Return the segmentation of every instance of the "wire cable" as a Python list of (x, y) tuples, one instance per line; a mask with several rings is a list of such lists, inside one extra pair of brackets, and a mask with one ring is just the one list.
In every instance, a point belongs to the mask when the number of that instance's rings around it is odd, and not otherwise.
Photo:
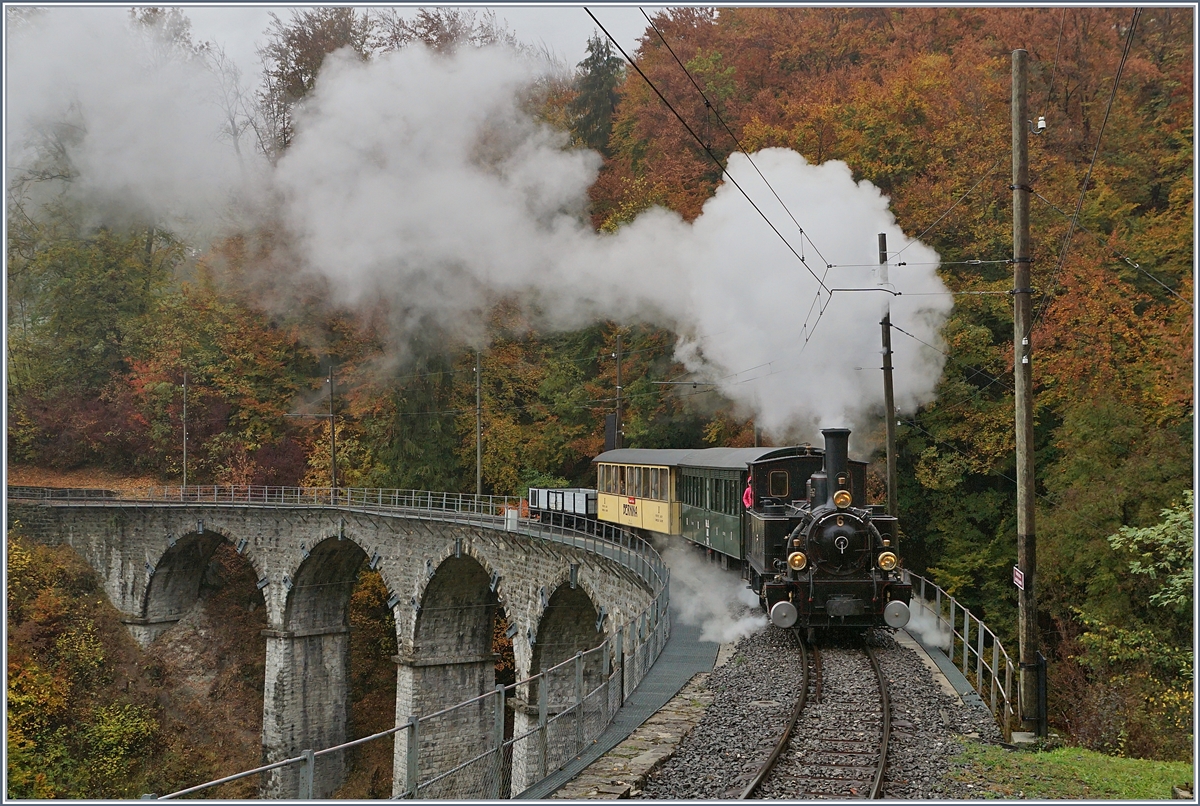
[[(1150, 279), (1176, 298), (1186, 302), (1187, 300), (1157, 277), (1143, 268), (1140, 264), (1125, 255), (1110, 247), (1094, 233), (1081, 226), (1076, 226), (1078, 230), (1089, 235), (1099, 244), (1109, 249), (1111, 253)], [(1069, 217), (1067, 213), (1040, 194), (1035, 191), (1034, 195), (1052, 209), (1064, 217)]]
[(977, 367), (962, 362), (945, 352), (919, 338), (893, 323), (889, 327), (909, 337), (931, 349), (941, 354), (953, 362), (966, 369), (971, 370), (988, 379), (994, 383), (999, 383), (1006, 389), (1012, 393), (1013, 388), (1009, 386), (999, 379), (985, 372)]
[(1048, 307), (1050, 297), (1057, 285), (1057, 280), (1064, 265), (1070, 242), (1082, 211), (1083, 202), (1097, 161), (1103, 136), (1115, 99), (1121, 77), (1131, 49), (1135, 31), (1141, 14), (1141, 8), (1135, 8), (1120, 61), (1114, 77), (1110, 95), (1096, 140), (1095, 149), (1081, 188), (1074, 214), (1071, 219), (1054, 271), (1039, 303), (1039, 308), (1030, 325), (1030, 331), (1040, 323)]
[(679, 113), (663, 95), (659, 89), (629, 56), (620, 44), (599, 21), (587, 7), (584, 9), (628, 62), (674, 115), (705, 152), (722, 171), (724, 175), (742, 194), (772, 230), (819, 284), (823, 288), (828, 290), (823, 281), (813, 270), (804, 258), (771, 221), (730, 173), (720, 160), (695, 132)]
[(806, 238), (823, 262), (828, 265), (828, 261), (816, 246), (771, 184), (742, 145), (739, 139), (723, 119), (718, 111), (666, 40), (664, 36), (643, 8), (638, 8), (681, 69), (703, 99), (707, 109), (711, 110), (714, 116), (729, 135), (737, 148), (747, 159), (795, 225), (800, 234)]
[(963, 201), (986, 179), (991, 175), (1005, 158), (1001, 157), (989, 167), (975, 184), (969, 189), (957, 200), (940, 216), (914, 239), (909, 242), (905, 247), (895, 253), (896, 258), (909, 247), (918, 242), (944, 219)]

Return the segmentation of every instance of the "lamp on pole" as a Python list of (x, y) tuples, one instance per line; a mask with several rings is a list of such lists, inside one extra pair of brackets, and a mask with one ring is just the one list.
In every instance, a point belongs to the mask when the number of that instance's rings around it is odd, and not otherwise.
[(185, 489), (187, 485), (187, 373), (184, 369), (182, 386), (183, 392), (183, 405), (182, 414), (183, 436), (183, 472), (182, 485)]
[(335, 493), (337, 488), (336, 467), (336, 446), (334, 404), (334, 393), (335, 387), (334, 364), (330, 364), (328, 383), (329, 383), (329, 412), (331, 456), (331, 498)]
[(330, 385), (329, 404), (329, 414), (321, 414), (287, 413), (286, 417), (309, 417), (319, 419), (328, 419), (330, 426), (330, 451), (331, 483), (330, 487), (331, 503), (335, 501), (337, 487), (336, 466), (336, 444), (335, 427), (336, 423), (334, 411), (334, 389), (335, 383), (334, 368), (331, 363), (329, 371), (329, 376), (326, 382)]

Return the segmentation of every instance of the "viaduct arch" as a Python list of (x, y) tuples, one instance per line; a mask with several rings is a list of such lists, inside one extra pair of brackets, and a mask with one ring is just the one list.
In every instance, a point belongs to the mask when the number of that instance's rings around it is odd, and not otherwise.
[[(267, 608), (262, 747), (266, 764), (345, 742), (348, 722), (348, 601), (362, 565), (377, 570), (387, 587), (397, 630), (396, 724), (494, 690), (495, 684), (492, 625), (498, 605), (508, 618), (518, 679), (523, 679), (602, 642), (651, 603), (657, 594), (645, 578), (623, 563), (573, 545), (549, 541), (535, 523), (453, 522), (447, 514), (309, 506), (101, 501), (72, 502), (20, 500), (10, 491), (8, 512), (28, 536), (47, 544), (69, 544), (99, 573), (107, 593), (134, 637), (144, 646), (172, 627), (195, 601), (206, 565), (219, 544), (227, 541), (253, 568)], [(482, 705), (477, 709), (456, 709), (454, 720), (419, 735), (423, 763), (471, 757), (495, 716)], [(327, 797), (344, 781), (345, 761), (339, 752), (319, 758), (314, 775), (313, 797)], [(273, 770), (260, 785), (263, 797), (294, 797), (300, 772), (293, 767)], [(407, 732), (396, 733), (393, 795), (407, 791)], [(513, 760), (513, 792), (534, 782), (529, 766)], [(546, 688), (553, 707), (562, 708), (570, 694), (554, 680)], [(517, 730), (539, 695), (533, 690), (517, 703)], [(592, 662), (584, 672), (590, 681), (605, 671)]]

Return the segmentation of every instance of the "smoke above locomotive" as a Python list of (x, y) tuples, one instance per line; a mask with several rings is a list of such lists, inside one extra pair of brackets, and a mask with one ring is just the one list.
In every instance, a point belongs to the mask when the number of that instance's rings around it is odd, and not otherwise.
[[(812, 166), (797, 152), (779, 148), (729, 157), (726, 178), (692, 223), (665, 209), (651, 208), (614, 233), (596, 233), (587, 221), (588, 191), (602, 163), (597, 153), (569, 147), (566, 136), (532, 117), (521, 102), (543, 66), (501, 48), (465, 49), (451, 58), (414, 45), (367, 62), (336, 54), (329, 58), (296, 120), (294, 142), (274, 167), (256, 159), (249, 143), (222, 142), (223, 113), (214, 77), (195, 65), (153, 64), (144, 40), (75, 9), (48, 13), (9, 47), (9, 165), (21, 165), (27, 133), (74, 114), (84, 123), (66, 146), (80, 173), (74, 189), (100, 220), (149, 209), (200, 230), (224, 224), (218, 199), (241, 199), (240, 222), (281, 221), (293, 258), (326, 279), (340, 302), (390, 300), (397, 345), (431, 321), (471, 344), (483, 341), (485, 312), (502, 295), (524, 299), (545, 329), (567, 329), (605, 319), (662, 324), (681, 334), (675, 353), (697, 379), (711, 382), (777, 439), (811, 438), (824, 425), (847, 424), (865, 437), (882, 412), (879, 321), (889, 303), (893, 323), (933, 346), (952, 302), (935, 271), (939, 256), (900, 231), (881, 192), (838, 161)], [(942, 366), (941, 354), (916, 342), (894, 344), (896, 402), (902, 412), (930, 399)], [(889, 294), (881, 291), (877, 234), (902, 258), (888, 270)], [(788, 245), (772, 231), (754, 205), (785, 235)]]

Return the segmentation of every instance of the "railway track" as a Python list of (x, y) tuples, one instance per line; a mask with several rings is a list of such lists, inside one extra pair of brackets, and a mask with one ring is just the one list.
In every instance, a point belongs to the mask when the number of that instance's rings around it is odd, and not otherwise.
[(761, 798), (878, 799), (882, 792), (891, 728), (891, 710), (887, 685), (874, 650), (864, 644), (854, 648), (829, 648), (824, 654), (816, 647), (809, 648), (795, 635), (805, 672), (796, 703), (775, 747), (740, 795), (740, 799)]

